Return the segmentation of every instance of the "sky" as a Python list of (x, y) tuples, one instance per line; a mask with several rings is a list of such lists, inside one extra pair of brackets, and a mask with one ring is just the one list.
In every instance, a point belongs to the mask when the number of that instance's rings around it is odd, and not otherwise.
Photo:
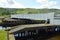
[(0, 0), (0, 7), (7, 8), (39, 8), (37, 9), (44, 8), (56, 8), (60, 9), (60, 0)]

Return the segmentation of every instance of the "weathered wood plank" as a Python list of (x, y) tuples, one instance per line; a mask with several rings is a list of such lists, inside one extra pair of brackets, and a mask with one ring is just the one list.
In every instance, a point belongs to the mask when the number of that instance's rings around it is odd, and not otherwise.
[(60, 25), (56, 25), (50, 24), (29, 24), (27, 25), (21, 25), (15, 26), (15, 28), (10, 30), (9, 33), (13, 33), (17, 31), (21, 30), (25, 28), (31, 28), (40, 27), (51, 26), (60, 26)]

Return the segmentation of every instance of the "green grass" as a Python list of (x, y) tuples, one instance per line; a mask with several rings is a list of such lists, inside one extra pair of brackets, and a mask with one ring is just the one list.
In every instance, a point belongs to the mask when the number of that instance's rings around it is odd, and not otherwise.
[(2, 23), (2, 20), (0, 18), (0, 23)]
[(0, 40), (6, 40), (6, 31), (2, 30), (0, 30)]

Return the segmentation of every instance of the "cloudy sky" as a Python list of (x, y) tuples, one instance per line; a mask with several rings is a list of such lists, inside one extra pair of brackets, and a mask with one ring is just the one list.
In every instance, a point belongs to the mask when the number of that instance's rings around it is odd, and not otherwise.
[(60, 0), (0, 0), (0, 7), (9, 8), (56, 8), (60, 9)]

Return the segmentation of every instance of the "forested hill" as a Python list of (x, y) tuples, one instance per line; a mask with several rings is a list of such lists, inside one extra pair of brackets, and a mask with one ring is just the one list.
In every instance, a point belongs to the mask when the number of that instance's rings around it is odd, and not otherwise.
[(60, 13), (60, 9), (45, 9), (47, 8), (43, 9), (33, 9), (29, 8), (21, 9), (23, 8), (19, 9), (9, 8), (0, 8), (0, 16), (13, 14), (25, 14), (38, 13), (47, 13), (51, 12)]

